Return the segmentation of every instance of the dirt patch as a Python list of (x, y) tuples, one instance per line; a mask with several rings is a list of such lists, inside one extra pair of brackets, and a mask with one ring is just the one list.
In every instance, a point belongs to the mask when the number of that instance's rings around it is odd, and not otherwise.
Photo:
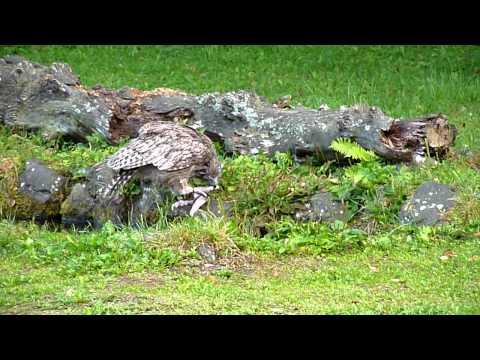
[(317, 270), (327, 262), (327, 259), (323, 257), (304, 257), (300, 256), (285, 258), (279, 258), (268, 256), (259, 256), (240, 254), (234, 256), (222, 257), (218, 259), (214, 264), (210, 264), (204, 261), (196, 259), (187, 259), (183, 261), (181, 265), (175, 267), (173, 271), (186, 274), (207, 276), (212, 275), (222, 270), (231, 271), (238, 275), (249, 276), (262, 276), (283, 278), (288, 277), (292, 270), (300, 268), (307, 270)]
[(159, 275), (154, 273), (143, 273), (139, 274), (129, 274), (123, 275), (117, 279), (117, 283), (121, 285), (131, 285), (135, 286), (138, 285), (151, 288), (159, 287), (165, 285), (165, 280), (161, 279)]
[(20, 304), (4, 309), (0, 309), (0, 314), (3, 315), (60, 315), (65, 313), (63, 309), (41, 308), (34, 304), (26, 303), (24, 304)]
[(219, 256), (213, 264), (206, 261), (193, 258), (184, 259), (179, 265), (175, 266), (172, 270), (179, 273), (187, 273), (191, 275), (209, 275), (218, 271), (227, 270), (239, 274), (248, 275), (254, 273), (261, 266), (262, 260), (255, 256), (235, 251), (234, 251), (227, 256)]
[(128, 304), (134, 302), (138, 302), (139, 298), (137, 295), (129, 293), (125, 293), (120, 296), (116, 297), (113, 301), (115, 303), (119, 303)]

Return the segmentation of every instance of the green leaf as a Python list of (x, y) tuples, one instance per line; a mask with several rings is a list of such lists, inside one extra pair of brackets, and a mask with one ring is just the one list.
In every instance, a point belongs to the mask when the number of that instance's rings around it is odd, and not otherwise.
[(378, 159), (377, 155), (371, 150), (367, 150), (361, 147), (356, 143), (350, 139), (344, 138), (341, 138), (334, 140), (330, 146), (330, 148), (338, 152), (344, 156), (348, 158), (353, 158), (351, 159), (369, 162), (370, 161), (374, 161)]

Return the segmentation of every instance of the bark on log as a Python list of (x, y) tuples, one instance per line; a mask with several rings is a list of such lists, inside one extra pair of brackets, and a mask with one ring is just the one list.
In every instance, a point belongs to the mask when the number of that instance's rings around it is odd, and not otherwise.
[(114, 144), (122, 137), (135, 137), (139, 128), (147, 122), (163, 120), (174, 121), (199, 129), (203, 129), (208, 136), (223, 143), (228, 153), (254, 154), (262, 151), (268, 154), (293, 150), (299, 159), (315, 153), (326, 160), (339, 156), (329, 148), (332, 141), (338, 138), (351, 138), (361, 146), (387, 159), (397, 161), (423, 160), (427, 145), (429, 153), (443, 157), (455, 140), (456, 130), (441, 113), (414, 119), (394, 119), (385, 115), (380, 109), (368, 106), (342, 107), (336, 110), (303, 108), (287, 109), (278, 107), (254, 93), (243, 91), (230, 92), (225, 94), (213, 93), (196, 96), (169, 89), (159, 89), (151, 91), (123, 88), (117, 91), (104, 89), (100, 85), (89, 90), (83, 87), (68, 65), (57, 64), (47, 67), (32, 63), (15, 56), (0, 59), (0, 119), (5, 125), (40, 131), (47, 138), (62, 136), (84, 142), (89, 134), (98, 133)]

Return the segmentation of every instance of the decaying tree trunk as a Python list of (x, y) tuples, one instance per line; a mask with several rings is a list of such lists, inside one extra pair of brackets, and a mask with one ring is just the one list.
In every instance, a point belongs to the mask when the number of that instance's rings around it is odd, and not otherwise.
[(387, 116), (380, 110), (374, 107), (363, 106), (343, 107), (337, 110), (317, 110), (300, 107), (293, 109), (284, 109), (278, 108), (255, 94), (243, 91), (237, 91), (224, 94), (207, 94), (200, 96), (175, 95), (171, 96), (152, 94), (132, 100), (133, 106), (127, 106), (128, 111), (113, 109), (114, 120), (110, 122), (110, 131), (113, 140), (121, 136), (135, 137), (137, 129), (144, 123), (145, 119), (169, 119), (180, 122), (195, 128), (204, 129), (208, 136), (223, 143), (227, 152), (246, 154), (255, 154), (262, 151), (268, 154), (293, 150), (299, 158), (315, 153), (327, 160), (338, 156), (329, 148), (333, 140), (339, 138), (351, 138), (361, 146), (387, 159), (401, 161), (419, 160), (424, 156), (427, 145), (430, 153), (437, 153), (442, 157), (455, 138), (456, 131), (442, 114), (436, 114), (417, 119), (395, 120)]
[(15, 56), (0, 59), (0, 119), (5, 125), (40, 131), (47, 138), (62, 136), (84, 142), (89, 134), (98, 133), (114, 144), (122, 137), (135, 137), (140, 126), (150, 121), (166, 120), (175, 121), (204, 131), (211, 138), (223, 143), (227, 152), (254, 154), (262, 151), (268, 154), (278, 151), (294, 151), (299, 158), (315, 153), (327, 160), (336, 156), (329, 146), (335, 138), (350, 138), (366, 149), (372, 150), (379, 156), (396, 161), (422, 160), (427, 148), (430, 154), (438, 154), (441, 158), (453, 143), (456, 135), (456, 130), (443, 115), (437, 114), (415, 119), (396, 120), (387, 116), (378, 108), (366, 106), (343, 107), (335, 110), (298, 107), (294, 109), (280, 108), (251, 92), (239, 91), (222, 94), (214, 93), (195, 96), (168, 89), (147, 91), (125, 88), (113, 92), (98, 86), (90, 90), (83, 87), (68, 65), (57, 64), (47, 67), (31, 63), (21, 58)]

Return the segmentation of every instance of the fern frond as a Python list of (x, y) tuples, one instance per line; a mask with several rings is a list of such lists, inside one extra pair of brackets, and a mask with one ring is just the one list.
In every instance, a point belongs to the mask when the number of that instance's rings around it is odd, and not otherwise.
[(330, 148), (338, 152), (347, 158), (351, 158), (355, 160), (366, 161), (373, 161), (378, 159), (377, 155), (371, 150), (366, 150), (350, 139), (346, 138), (341, 138), (334, 140), (330, 146)]

